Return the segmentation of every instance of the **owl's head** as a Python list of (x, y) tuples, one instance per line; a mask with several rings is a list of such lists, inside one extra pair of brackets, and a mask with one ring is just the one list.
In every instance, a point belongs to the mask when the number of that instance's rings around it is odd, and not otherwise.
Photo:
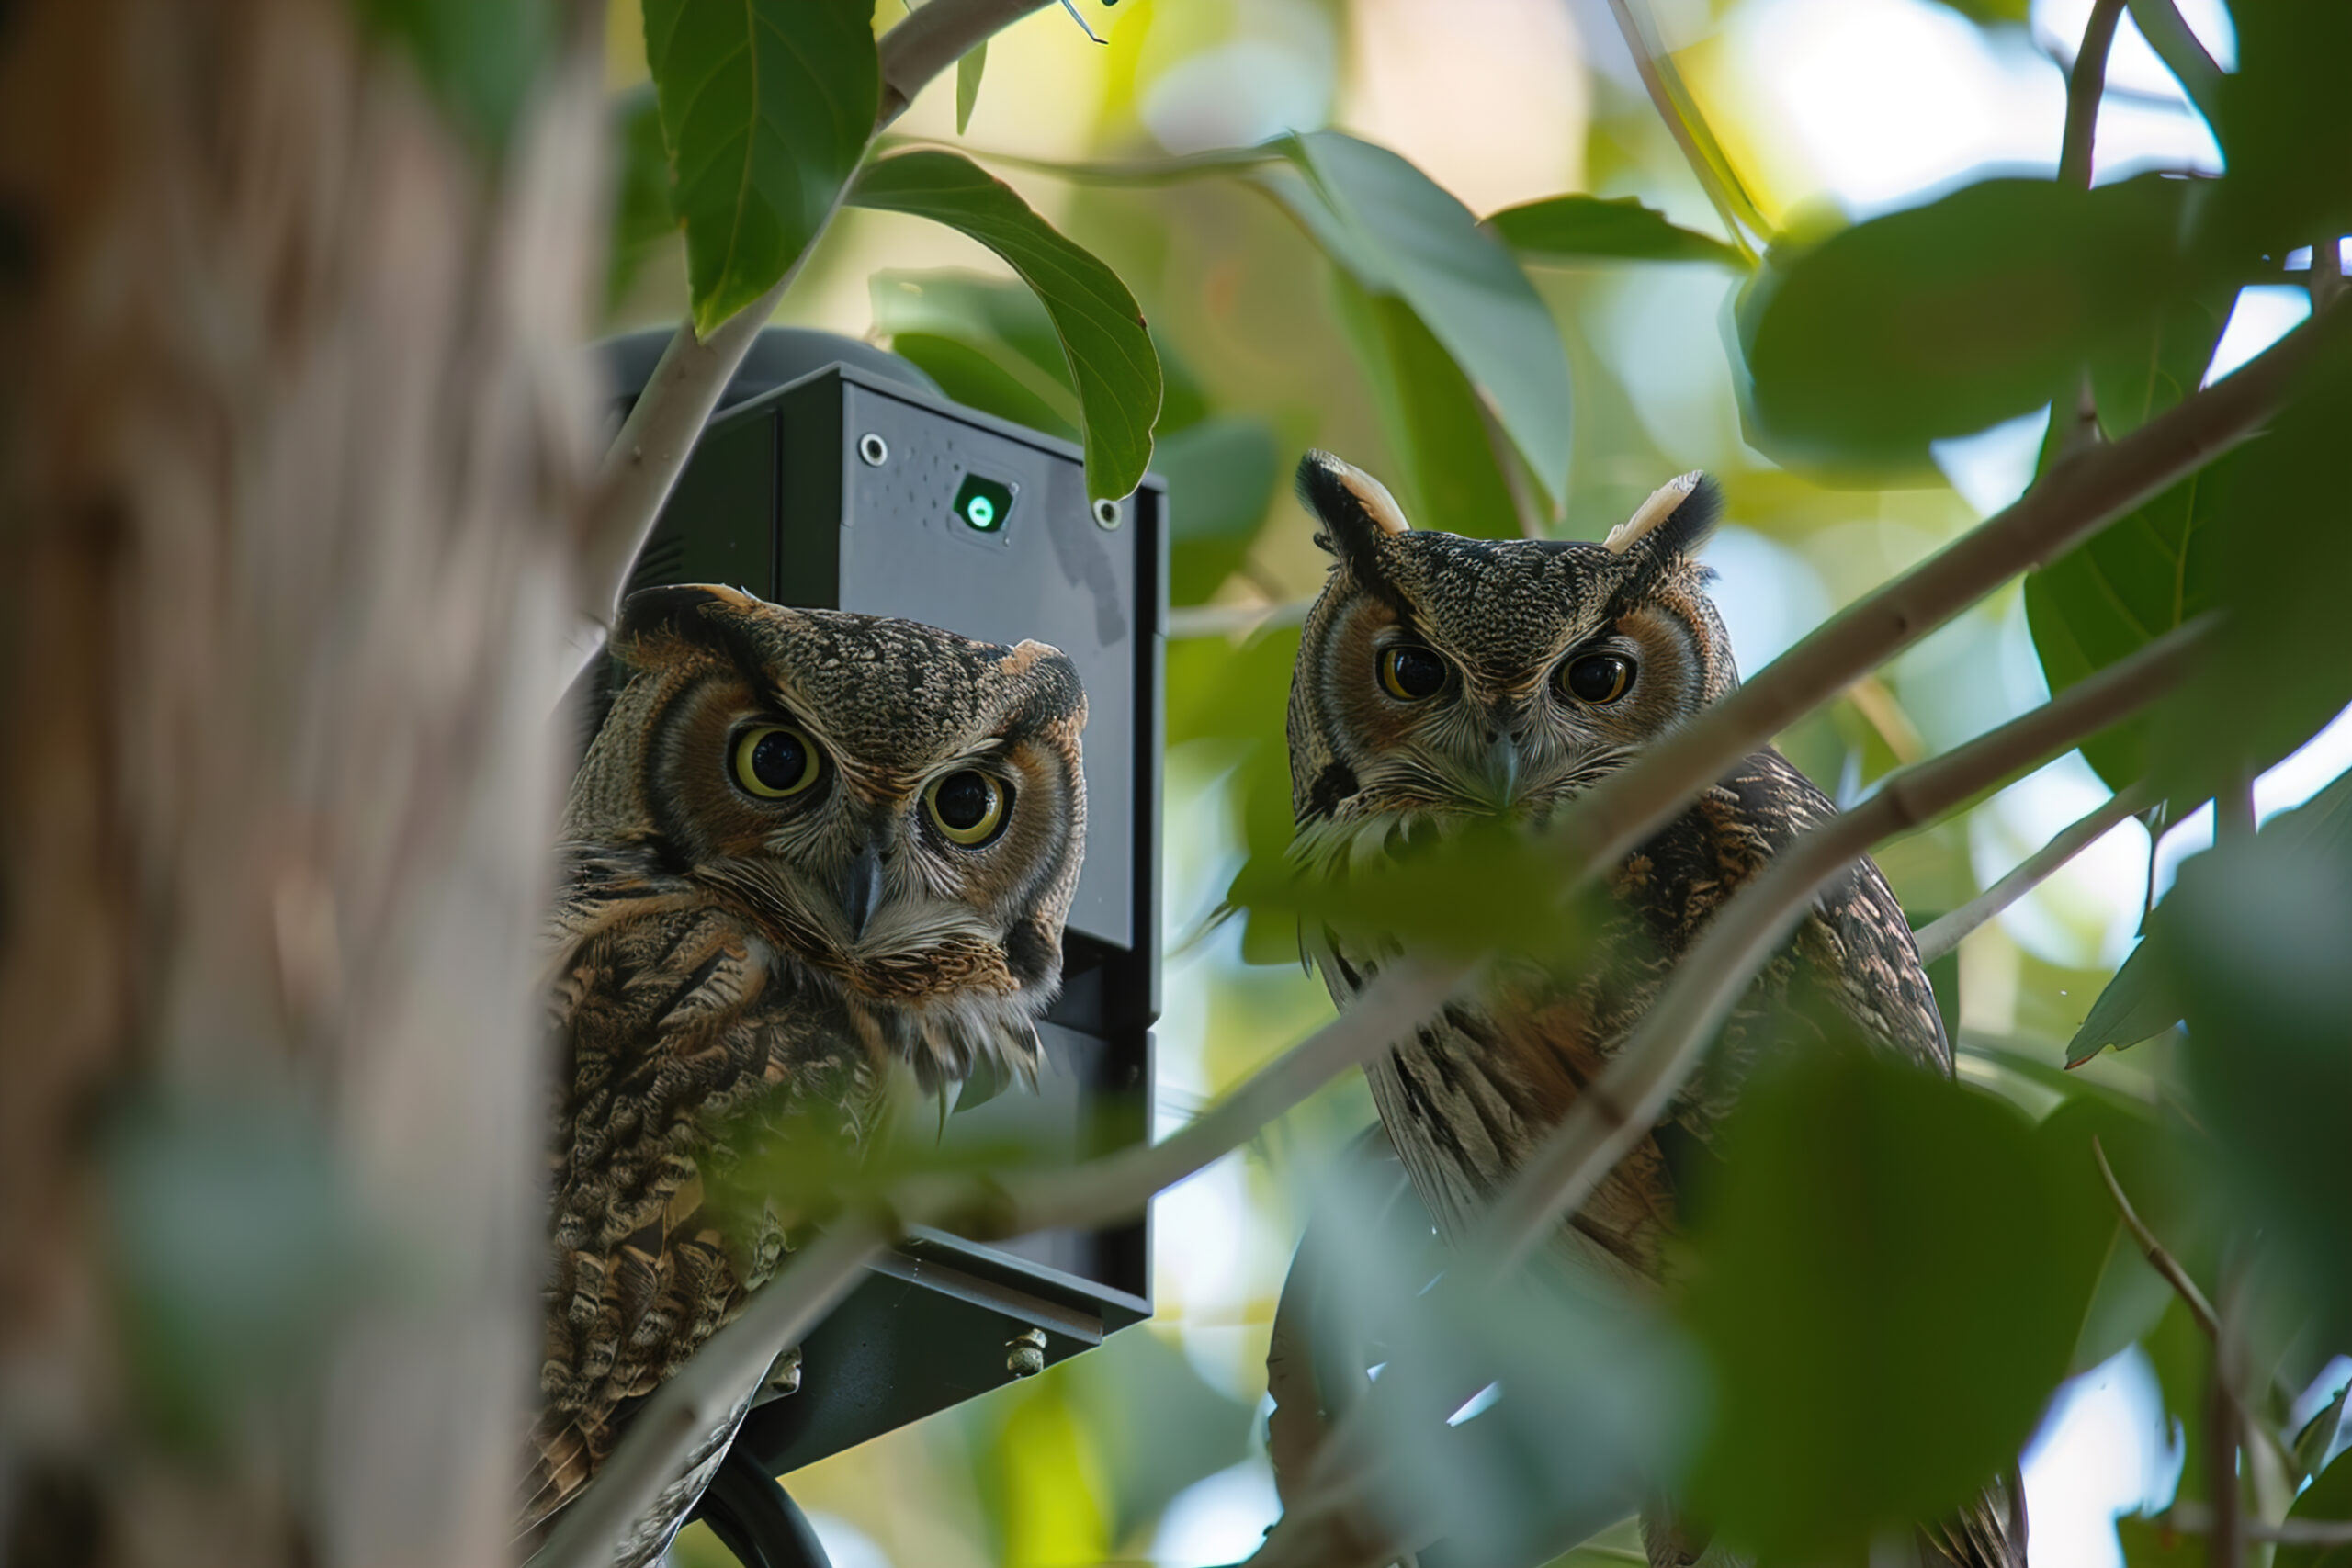
[(1082, 858), (1085, 811), (1080, 741), (1086, 705), (1075, 666), (1057, 649), (1036, 642), (992, 645), (901, 619), (775, 606), (728, 587), (683, 586), (647, 590), (628, 599), (614, 640), (614, 652), (636, 671), (585, 758), (566, 811), (565, 838), (577, 843), (634, 846), (690, 884), (739, 903), (778, 949), (834, 986), (860, 1026), (908, 1058), (926, 1082), (964, 1077), (982, 1055), (1033, 1069), (1033, 1023), (1059, 988), (1063, 931)]
[(1694, 554), (1721, 510), (1717, 486), (1695, 472), (1664, 486), (1605, 543), (1482, 540), (1411, 529), (1390, 493), (1369, 475), (1324, 452), (1309, 452), (1298, 469), (1299, 495), (1322, 525), (1316, 538), (1336, 559), (1305, 626), (1288, 712), (1295, 807), (1301, 827), (1357, 822), (1380, 815), (1540, 814), (1581, 790), (1737, 683), (1731, 651)]

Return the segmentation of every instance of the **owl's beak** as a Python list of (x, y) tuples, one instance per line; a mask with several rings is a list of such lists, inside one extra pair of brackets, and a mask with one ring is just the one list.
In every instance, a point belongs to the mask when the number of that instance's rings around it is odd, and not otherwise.
[(847, 921), (853, 942), (862, 939), (872, 919), (885, 898), (883, 863), (878, 847), (868, 841), (845, 871), (841, 889), (840, 906)]
[(1513, 737), (1506, 730), (1496, 734), (1484, 758), (1482, 772), (1498, 809), (1508, 809), (1517, 796), (1521, 763), (1521, 753)]

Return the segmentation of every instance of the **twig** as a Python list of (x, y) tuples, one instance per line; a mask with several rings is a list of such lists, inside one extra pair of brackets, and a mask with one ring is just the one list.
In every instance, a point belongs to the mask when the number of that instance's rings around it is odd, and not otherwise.
[(2120, 439), (2093, 447), (2055, 467), (2020, 501), (1826, 622), (1742, 686), (1583, 795), (1542, 841), (1563, 877), (1563, 897), (1572, 897), (1604, 868), (1615, 865), (1674, 817), (1738, 758), (1758, 749), (1817, 705), (2026, 569), (2053, 558), (2253, 434), (2289, 400), (2313, 357), (2336, 351), (2352, 327), (2352, 310), (2338, 309), (2306, 321), (2236, 373), (2201, 390)]
[[(2209, 1568), (2245, 1568), (2246, 1541), (2245, 1510), (2238, 1459), (2243, 1437), (2239, 1404), (2234, 1393), (2237, 1350), (2242, 1342), (2231, 1313), (2218, 1313), (2212, 1364), (2208, 1390), (2208, 1429), (2206, 1435), (2207, 1484), (2211, 1495), (2211, 1518), (2207, 1533)], [(2224, 1304), (2235, 1307), (2231, 1280), (2225, 1277), (2222, 1283)]]
[(2329, 307), (2344, 290), (2345, 282), (2342, 265), (2341, 238), (2331, 234), (2323, 236), (2312, 246), (2312, 258), (2306, 284), (2314, 313)]
[(2067, 108), (2058, 170), (2058, 182), (2086, 188), (2092, 184), (2096, 124), (2104, 87), (2109, 49), (2127, 0), (2095, 0), (2067, 83)]
[(1932, 962), (1955, 949), (1967, 936), (2018, 900), (2129, 817), (2132, 817), (2151, 804), (2153, 789), (2143, 781), (2129, 786), (2053, 836), (2048, 842), (1979, 896), (1914, 933), (1923, 964)]
[(1670, 62), (1660, 63), (1664, 51), (1655, 47), (1648, 28), (1632, 8), (1636, 0), (1609, 0), (1610, 7), (1650, 99), (1726, 231), (1730, 243), (1750, 267), (1758, 261), (1742, 218), (1753, 220), (1759, 233), (1768, 230), (1753, 205), (1726, 186), (1699, 140), (1680, 95), (1679, 75), (1669, 82)]
[(1262, 629), (1302, 625), (1314, 601), (1304, 599), (1279, 603), (1265, 602), (1239, 604), (1209, 604), (1174, 607), (1169, 611), (1169, 637), (1172, 641), (1217, 636), (1247, 637)]
[[(2045, 705), (1931, 761), (1892, 774), (1871, 800), (1800, 837), (1715, 916), (1648, 1014), (1600, 1079), (1578, 1095), (1568, 1114), (1495, 1202), (1439, 1291), (1484, 1293), (1514, 1270), (1657, 1121), (1695, 1066), (1713, 1032), (1824, 886), (1880, 840), (1923, 823), (2129, 715), (2181, 682), (2211, 629), (2210, 619), (2200, 618), (2079, 682)], [(1350, 1561), (1378, 1562), (1398, 1547), (1371, 1523), (1351, 1516), (1369, 1493), (1365, 1467), (1379, 1433), (1403, 1421), (1442, 1418), (1442, 1409), (1397, 1410), (1376, 1391), (1341, 1420), (1317, 1466), (1306, 1500), (1284, 1521), (1256, 1561), (1265, 1568), (1306, 1561), (1335, 1540), (1353, 1543)]]
[(2218, 87), (2223, 73), (2182, 17), (2173, 0), (2129, 0), (2130, 11), (2139, 29), (2162, 62), (2180, 82), (2187, 96), (2209, 125), (2217, 123)]
[(2095, 1134), (2090, 1141), (2098, 1170), (2123, 1223), (2139, 1244), (2148, 1262), (2174, 1288), (2198, 1326), (2209, 1339), (2218, 1341), (2221, 1325), (2212, 1306), (2199, 1286), (2141, 1218), (2115, 1176), (2099, 1139)]
[(1936, 759), (1889, 775), (1870, 800), (1797, 840), (1717, 914), (1611, 1065), (1505, 1190), (1482, 1225), (1473, 1250), (1490, 1269), (1509, 1272), (1548, 1236), (1561, 1214), (1573, 1210), (1659, 1117), (1698, 1061), (1713, 1032), (1825, 884), (1879, 841), (1924, 823), (2143, 707), (2182, 680), (2211, 627), (2200, 617), (2072, 686), (2049, 703)]
[[(813, 240), (775, 285), (714, 330), (707, 341), (697, 340), (690, 321), (681, 324), (613, 444), (580, 528), (580, 603), (585, 618), (609, 626), (628, 572), (726, 387), (815, 245)], [(878, 45), (882, 87), (876, 132), (896, 120), (924, 85), (977, 44), (1047, 0), (932, 0), (886, 33)]]
[[(2329, 1546), (2352, 1544), (2352, 1520), (2328, 1519), (2299, 1519), (2290, 1517), (2276, 1523), (2243, 1519), (2237, 1528), (2245, 1540), (2291, 1545)], [(2215, 1510), (2193, 1500), (2176, 1503), (2152, 1518), (2158, 1527), (2192, 1534), (2211, 1534), (2217, 1527)]]
[(684, 1469), (695, 1447), (723, 1424), (779, 1352), (796, 1342), (847, 1293), (891, 1237), (888, 1230), (871, 1218), (845, 1217), (789, 1262), (775, 1280), (752, 1295), (741, 1317), (716, 1336), (647, 1402), (592, 1483), (561, 1513), (546, 1543), (525, 1568), (607, 1568), (615, 1542)]

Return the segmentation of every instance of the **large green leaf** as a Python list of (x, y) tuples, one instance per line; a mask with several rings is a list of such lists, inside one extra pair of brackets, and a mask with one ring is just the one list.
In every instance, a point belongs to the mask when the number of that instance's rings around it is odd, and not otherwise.
[(1259, 176), (1366, 294), (1400, 299), (1484, 399), (1552, 505), (1565, 497), (1570, 456), (1570, 389), (1566, 351), (1551, 314), (1509, 249), (1453, 197), (1398, 154), (1336, 131), (1317, 131), (1282, 142), (1304, 180)]
[(1782, 1561), (1860, 1561), (1873, 1533), (1943, 1514), (2012, 1461), (2069, 1363), (2098, 1258), (2084, 1243), (2086, 1198), (2079, 1181), (2063, 1189), (2027, 1121), (1996, 1098), (1859, 1047), (1821, 1051), (1751, 1086), (1724, 1134), (1724, 1166), (1700, 1195), (1688, 1315), (1716, 1376), (1716, 1419), (1690, 1480), (1691, 1500), (1734, 1542)]
[(2078, 368), (2140, 333), (2197, 275), (2181, 243), (2188, 184), (2148, 176), (2082, 191), (2050, 180), (1984, 180), (1924, 206), (1873, 220), (1813, 242), (1777, 244), (1741, 294), (1735, 319), (1747, 378), (1749, 438), (1786, 463), (1883, 468), (1923, 464), (1929, 441), (1977, 432), (2042, 405)]
[[(2352, 1450), (2338, 1456), (2295, 1500), (2287, 1516), (2290, 1521), (2327, 1521), (2339, 1523), (2352, 1519)], [(2352, 1568), (2352, 1541), (2327, 1546), (2285, 1544), (2278, 1547), (2273, 1559), (2273, 1568)]]
[(914, 273), (886, 271), (874, 275), (869, 286), (875, 328), (888, 338), (891, 349), (930, 372), (954, 400), (1069, 440), (1079, 440), (1079, 404), (1066, 360), (1050, 318), (1033, 292), (1016, 282), (956, 271)]
[(861, 170), (847, 198), (858, 206), (918, 214), (955, 228), (1000, 254), (1033, 290), (1051, 319), (1078, 400), (1089, 491), (1097, 498), (1119, 498), (1133, 491), (1148, 467), (1162, 390), (1162, 371), (1135, 298), (1102, 262), (1057, 231), (1008, 186), (957, 153), (920, 149), (883, 158)]
[(1530, 261), (1556, 262), (1614, 259), (1713, 263), (1745, 269), (1747, 264), (1738, 251), (1718, 240), (1677, 226), (1635, 197), (1607, 198), (1572, 193), (1506, 209), (1489, 215), (1483, 223)]
[(2352, 230), (2352, 118), (2343, 112), (2344, 65), (2352, 56), (2352, 6), (2311, 0), (2233, 0), (2230, 16), (2236, 38), (2237, 68), (2218, 84), (2215, 130), (2229, 170), (2222, 186), (2222, 208), (2235, 240), (2273, 254)]
[[(2052, 694), (2133, 652), (2210, 608), (2213, 592), (2210, 529), (2215, 518), (2221, 464), (2198, 471), (2026, 579), (2024, 595), (2030, 626)], [(2189, 296), (2173, 301), (2124, 347), (2092, 363), (2092, 378), (2100, 428), (2109, 439), (2124, 435), (2193, 391), (2201, 378), (2228, 315), (2228, 298)], [(2137, 720), (2107, 729), (2082, 748), (2085, 757), (2111, 789), (2123, 789), (2146, 775), (2150, 765), (2147, 724)]]
[(1402, 299), (1361, 289), (1345, 269), (1333, 269), (1334, 299), (1365, 373), (1389, 446), (1402, 466), (1393, 478), (1415, 525), (1473, 536), (1514, 538), (1519, 533), (1516, 510), (1475, 389), (1422, 321)]
[[(2201, 959), (2175, 929), (2180, 906), (2169, 895), (2151, 919), (2147, 936), (2100, 995), (2067, 1049), (2067, 1066), (2075, 1066), (2109, 1046), (2127, 1047), (2167, 1031), (2182, 1021), (2186, 1012), (2184, 974)], [(2255, 839), (2267, 854), (2290, 863), (2352, 866), (2352, 773), (2346, 773), (2299, 807), (2278, 813), (2262, 825)]]
[(685, 228), (694, 326), (704, 336), (781, 280), (822, 230), (873, 131), (879, 95), (879, 66), (871, 28), (872, 0), (643, 0), (646, 48), (673, 174), (673, 205)]

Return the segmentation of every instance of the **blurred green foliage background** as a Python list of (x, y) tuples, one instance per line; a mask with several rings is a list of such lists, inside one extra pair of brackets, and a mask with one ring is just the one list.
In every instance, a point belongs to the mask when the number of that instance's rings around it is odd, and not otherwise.
[[(1657, 111), (1603, 0), (1077, 0), (1101, 43), (1056, 6), (995, 38), (980, 72), (933, 83), (892, 136), (964, 147), (1115, 273), (1141, 304), (1166, 377), (1152, 466), (1171, 480), (1176, 531), (1167, 763), (1168, 973), (1157, 1120), (1175, 1125), (1329, 1013), (1279, 918), (1213, 919), (1245, 857), (1277, 855), (1290, 830), (1281, 723), (1298, 615), (1325, 566), (1283, 479), (1304, 446), (1327, 446), (1388, 480), (1417, 525), (1471, 534), (1599, 537), (1668, 476), (1702, 467), (1724, 480), (1730, 512), (1708, 554), (1742, 668), (1757, 669), (1840, 605), (1917, 562), (2017, 496), (2060, 445), (2035, 405), (2090, 362), (2098, 422), (2118, 437), (2252, 355), (2305, 313), (2302, 287), (2175, 246), (2200, 187), (2135, 172), (2221, 170), (2221, 143), (2127, 18), (2111, 59), (2090, 205), (2049, 185), (2086, 0), (1663, 0), (1638, 12), (1713, 195)], [(1959, 949), (1960, 1077), (1982, 1092), (1949, 1116), (1928, 1086), (1832, 1068), (1760, 1104), (1746, 1148), (1782, 1150), (1726, 1201), (1716, 1290), (1690, 1307), (1699, 1340), (1742, 1352), (1697, 1475), (1775, 1540), (1811, 1551), (1821, 1517), (1905, 1503), (1951, 1440), (1959, 1465), (2031, 1435), (2036, 1568), (2118, 1562), (2111, 1516), (2199, 1493), (2205, 1344), (2130, 1244), (2081, 1149), (2093, 1131), (2156, 1228), (2209, 1279), (2232, 1215), (2208, 1188), (2246, 1183), (2321, 1256), (2343, 1248), (2345, 1008), (2324, 999), (2248, 1038), (2310, 1112), (2290, 1129), (2214, 1059), (2235, 1036), (2168, 1026), (2256, 1014), (2285, 988), (2333, 998), (2352, 933), (2344, 807), (2324, 800), (2265, 831), (2276, 874), (2193, 876), (2158, 938), (2243, 958), (2164, 964), (2178, 989), (2076, 1037), (2176, 865), (2211, 839), (2211, 808), (2124, 824)], [(1372, 1109), (1355, 1075), (1158, 1203), (1158, 1317), (1050, 1371), (792, 1477), (841, 1566), (1232, 1562), (1272, 1518), (1262, 1364), (1277, 1292), (1313, 1194)], [(1781, 748), (1841, 803), (1906, 762), (1981, 733), (2245, 586), (2211, 544), (2225, 477), (2208, 472), (1943, 628), (1781, 738)], [(871, 338), (922, 364), (954, 397), (1067, 437), (1094, 436), (1046, 311), (996, 254), (946, 226), (853, 204), (826, 229), (778, 319)], [(2118, 730), (1879, 857), (1916, 918), (1957, 907), (2163, 755), (2195, 750), (2194, 715), (2247, 708), (2236, 753), (2272, 761), (2306, 741), (2348, 694), (2336, 675)], [(661, 144), (636, 0), (613, 0), (607, 37), (619, 181), (608, 326), (669, 325), (688, 314), (688, 267), (660, 179)], [(2266, 1341), (2284, 1420), (2327, 1458), (2337, 1416), (2307, 1424), (2352, 1369), (2298, 1320)], [(2218, 60), (2297, 49), (2286, 6), (2182, 7)], [(2352, 727), (2337, 723), (2255, 788), (2264, 816), (2307, 797), (2352, 761)], [(1804, 1252), (1789, 1218), (1850, 1197), (1860, 1172), (1884, 1201), (1860, 1253)], [(1447, 191), (1503, 241), (1472, 268), (1415, 250), (1416, 223), (1445, 220)], [(2344, 215), (2284, 175), (2233, 183), (2254, 211), (2334, 233)], [(2177, 1084), (2204, 1073), (2228, 1174), (2184, 1166)], [(2291, 461), (2240, 481), (2252, 506), (2324, 487)], [(1778, 1433), (1805, 1465), (1724, 1464), (1719, 1445)], [(1876, 1138), (1825, 1150), (1812, 1134), (1840, 1105)], [(1642, 1560), (1622, 1527), (1582, 1551), (1591, 1562)], [(2135, 1563), (2176, 1550), (2134, 1524), (2122, 1537)], [(727, 1561), (699, 1527), (680, 1541), (681, 1562)], [(2296, 154), (2299, 175), (2337, 191), (2342, 170)], [(2293, 656), (2317, 669), (2341, 650), (2317, 632)], [(1247, 158), (1180, 159), (1296, 136)], [(1755, 240), (1789, 235), (1750, 282)], [(1917, 393), (1890, 401), (1853, 390), (1888, 380)], [(1949, 1266), (1993, 1251), (2007, 1273)]]

